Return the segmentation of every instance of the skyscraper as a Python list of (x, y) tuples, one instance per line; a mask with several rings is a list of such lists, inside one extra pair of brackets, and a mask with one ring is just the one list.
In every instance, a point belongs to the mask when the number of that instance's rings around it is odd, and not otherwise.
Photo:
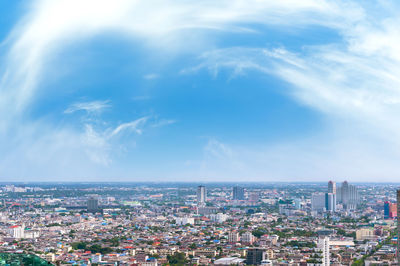
[(336, 194), (332, 193), (326, 193), (325, 196), (325, 207), (327, 211), (336, 212)]
[(359, 197), (357, 187), (353, 185), (351, 185), (346, 181), (342, 182), (342, 186), (337, 189), (337, 198), (340, 203), (342, 203), (344, 208), (348, 210), (355, 209), (356, 209), (359, 201)]
[(336, 194), (336, 182), (332, 181), (329, 181), (328, 184), (328, 193), (331, 193)]
[(98, 199), (93, 197), (92, 197), (87, 200), (87, 211), (93, 213), (95, 213), (99, 211), (100, 210), (98, 204)]
[(348, 203), (349, 199), (349, 186), (347, 181), (345, 181), (342, 183), (341, 190), (341, 201), (345, 207)]
[(197, 204), (200, 205), (204, 205), (207, 199), (206, 198), (206, 187), (201, 185), (202, 186), (198, 186), (197, 191)]
[(389, 219), (390, 211), (390, 206), (391, 202), (389, 201), (385, 201), (384, 204), (384, 219)]
[(244, 194), (245, 192), (243, 187), (242, 187), (237, 186), (233, 187), (233, 200), (243, 200), (245, 199)]

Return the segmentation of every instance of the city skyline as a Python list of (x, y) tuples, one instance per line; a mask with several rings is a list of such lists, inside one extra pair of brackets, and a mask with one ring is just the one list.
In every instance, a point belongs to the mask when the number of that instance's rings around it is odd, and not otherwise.
[(208, 185), (169, 183), (165, 185), (154, 183), (140, 184), (120, 183), (70, 183), (0, 184), (0, 193), (3, 199), (0, 203), (0, 237), (2, 242), (0, 256), (2, 262), (16, 260), (37, 260), (39, 265), (117, 265), (159, 266), (200, 265), (320, 265), (351, 266), (366, 265), (397, 265), (399, 226), (396, 224), (400, 191), (396, 186), (388, 184), (355, 184), (344, 181), (336, 187), (334, 181), (324, 183), (282, 184), (257, 184), (242, 186), (232, 183), (212, 184)]
[(3, 1), (0, 5), (0, 181), (84, 181), (225, 182), (288, 182), (292, 181), (325, 182), (333, 179), (353, 182), (397, 182), (400, 170), (399, 128), (396, 124), (400, 99), (399, 80), (400, 49), (397, 44), (400, 34), (396, 27), (400, 5), (394, 1), (374, 2), (344, 1), (241, 1), (126, 1), (33, 0), (29, 1)]

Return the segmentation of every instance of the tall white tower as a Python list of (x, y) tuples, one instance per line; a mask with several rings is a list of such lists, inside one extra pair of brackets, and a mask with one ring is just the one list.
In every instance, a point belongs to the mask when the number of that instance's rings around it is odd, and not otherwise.
[(204, 205), (206, 201), (206, 190), (205, 186), (198, 186), (197, 191), (197, 204), (200, 205)]
[(318, 248), (322, 250), (323, 254), (323, 258), (322, 263), (323, 266), (330, 266), (330, 260), (329, 243), (329, 238), (327, 237), (323, 237), (325, 238), (320, 238), (318, 241)]

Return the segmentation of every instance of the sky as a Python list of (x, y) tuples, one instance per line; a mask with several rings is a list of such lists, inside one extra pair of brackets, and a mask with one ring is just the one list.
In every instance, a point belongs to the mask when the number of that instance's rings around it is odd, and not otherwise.
[(0, 1), (0, 181), (98, 181), (271, 182), (347, 180), (351, 182), (399, 182), (400, 173), (400, 22), (398, 1), (264, 0), (83, 0), (32, 0), (28, 1)]

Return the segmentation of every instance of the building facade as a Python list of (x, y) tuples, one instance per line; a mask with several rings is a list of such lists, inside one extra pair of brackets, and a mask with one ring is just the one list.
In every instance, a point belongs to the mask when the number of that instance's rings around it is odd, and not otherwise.
[(237, 186), (233, 187), (233, 200), (245, 200), (245, 191), (243, 187), (242, 187)]
[(197, 204), (200, 205), (204, 205), (207, 199), (206, 196), (206, 187), (204, 186), (198, 186), (197, 191)]

